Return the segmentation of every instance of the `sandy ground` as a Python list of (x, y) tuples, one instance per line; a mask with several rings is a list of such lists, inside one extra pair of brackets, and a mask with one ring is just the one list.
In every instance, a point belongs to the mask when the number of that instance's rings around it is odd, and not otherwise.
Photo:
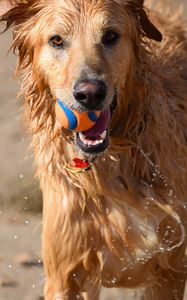
[[(21, 112), (19, 109), (22, 103), (17, 101), (15, 96), (19, 83), (12, 81), (12, 75), (14, 70), (16, 58), (11, 55), (5, 56), (10, 44), (11, 34), (7, 33), (4, 35), (0, 36), (0, 137), (0, 217), (0, 300), (41, 300), (44, 281), (43, 270), (41, 260), (41, 228), (42, 224), (41, 211), (41, 199), (34, 176), (33, 158), (32, 153), (28, 152), (29, 139), (25, 134), (21, 120)], [(140, 294), (133, 291), (119, 291), (111, 290), (107, 292), (103, 290), (101, 300), (131, 300), (140, 299)], [(187, 11), (187, 0), (185, 0), (186, 9)]]
[(41, 219), (39, 216), (29, 215), (28, 212), (19, 214), (14, 211), (8, 212), (1, 211), (0, 214), (0, 300), (39, 300), (42, 293), (44, 278), (41, 260), (40, 250), (41, 228)]

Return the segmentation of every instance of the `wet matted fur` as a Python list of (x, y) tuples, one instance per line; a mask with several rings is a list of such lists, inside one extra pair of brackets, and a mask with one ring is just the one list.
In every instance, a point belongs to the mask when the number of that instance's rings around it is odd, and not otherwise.
[[(7, 22), (7, 28), (12, 27), (14, 34), (12, 49), (18, 56), (18, 70), (24, 78), (21, 91), (24, 96), (25, 118), (28, 129), (31, 134), (44, 202), (43, 215), (43, 256), (46, 276), (45, 299), (50, 300), (98, 299), (100, 285), (108, 287), (134, 287), (145, 286), (145, 300), (182, 300), (186, 278), (186, 260), (185, 255), (187, 222), (187, 130), (187, 36), (184, 25), (177, 19), (167, 17), (145, 10), (143, 0), (0, 0), (2, 20)], [(56, 98), (60, 96), (69, 105), (73, 101), (72, 86), (84, 71), (88, 76), (100, 78), (105, 81), (108, 91), (108, 102), (111, 103), (114, 89), (117, 96), (117, 106), (110, 124), (110, 145), (106, 152), (101, 154), (96, 158), (90, 171), (75, 174), (66, 169), (66, 164), (74, 157), (85, 158), (85, 154), (80, 151), (75, 142), (74, 135), (56, 126), (54, 107)], [(120, 36), (118, 43), (108, 48), (103, 46), (101, 42), (104, 31), (111, 27), (118, 31)], [(62, 49), (53, 49), (48, 42), (51, 36), (56, 34), (61, 35), (68, 45)]]

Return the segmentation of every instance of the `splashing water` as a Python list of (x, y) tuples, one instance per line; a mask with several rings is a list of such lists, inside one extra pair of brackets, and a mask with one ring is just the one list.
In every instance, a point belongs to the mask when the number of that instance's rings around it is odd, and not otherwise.
[[(160, 202), (153, 197), (150, 199), (155, 202), (161, 209), (165, 211), (165, 213), (172, 217), (176, 222), (179, 226), (181, 231), (181, 240), (177, 243), (174, 245), (170, 247), (160, 247), (158, 251), (157, 250), (155, 254), (159, 252), (170, 252), (177, 248), (178, 248), (184, 243), (185, 237), (185, 230), (184, 226), (181, 222), (181, 219), (179, 215), (168, 205), (163, 206)], [(147, 161), (154, 171), (152, 175), (152, 182), (153, 184), (157, 176), (160, 178), (166, 188), (169, 189), (168, 194), (169, 202), (172, 206), (173, 200), (177, 198), (173, 188), (171, 188), (166, 177), (163, 175), (159, 169), (158, 165), (155, 164), (144, 151), (143, 149), (138, 146), (137, 147), (137, 148), (141, 154)], [(182, 207), (187, 208), (186, 204)], [(153, 187), (152, 183), (150, 187)]]

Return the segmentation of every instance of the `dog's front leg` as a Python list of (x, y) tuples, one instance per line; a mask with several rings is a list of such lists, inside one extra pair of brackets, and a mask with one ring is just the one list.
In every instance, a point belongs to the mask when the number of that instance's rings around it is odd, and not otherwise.
[(65, 269), (61, 268), (60, 268), (59, 264), (55, 260), (56, 253), (52, 251), (46, 251), (48, 252), (43, 251), (43, 256), (46, 279), (46, 280), (44, 292), (44, 299), (47, 300), (75, 300), (79, 299), (80, 300), (84, 300), (82, 293), (79, 290), (78, 285), (74, 284), (64, 276), (65, 272)]
[[(70, 265), (69, 261), (64, 261), (64, 265), (60, 260), (61, 256), (58, 256), (59, 247), (54, 243), (59, 240), (59, 245), (63, 245), (63, 242), (51, 233), (48, 226), (43, 226), (43, 258), (46, 280), (44, 294), (44, 299), (47, 300), (83, 300), (83, 297), (79, 290), (77, 283), (73, 283), (69, 277), (69, 273), (67, 270), (69, 265)], [(60, 246), (60, 249), (63, 249), (63, 246)]]

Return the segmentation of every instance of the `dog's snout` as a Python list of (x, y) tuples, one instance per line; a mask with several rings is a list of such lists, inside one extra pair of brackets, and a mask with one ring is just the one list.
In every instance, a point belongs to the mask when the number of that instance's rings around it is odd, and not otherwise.
[(87, 109), (94, 110), (98, 110), (102, 108), (107, 94), (107, 90), (106, 86), (104, 82), (100, 80), (88, 80), (86, 81), (80, 81), (76, 83), (74, 88), (74, 92), (73, 94), (76, 101), (77, 101)]

